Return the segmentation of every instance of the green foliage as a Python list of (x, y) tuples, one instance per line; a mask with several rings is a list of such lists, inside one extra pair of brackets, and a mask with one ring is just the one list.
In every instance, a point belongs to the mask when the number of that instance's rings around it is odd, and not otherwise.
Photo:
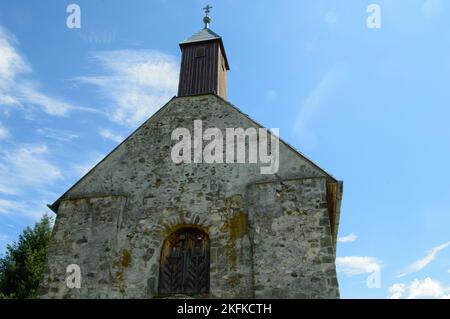
[(10, 298), (19, 299), (32, 298), (36, 297), (36, 293), (46, 257), (47, 248), (52, 232), (53, 219), (45, 214), (40, 221), (35, 224), (33, 228), (27, 227), (19, 237), (18, 241), (11, 244), (7, 245), (6, 254), (0, 258), (0, 298)]

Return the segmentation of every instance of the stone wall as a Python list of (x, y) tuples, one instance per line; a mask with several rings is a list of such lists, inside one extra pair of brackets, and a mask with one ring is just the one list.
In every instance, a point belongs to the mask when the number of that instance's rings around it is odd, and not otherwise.
[(335, 267), (335, 258), (328, 214), (325, 178), (306, 178), (302, 179), (277, 182), (259, 183), (250, 186), (248, 191), (250, 232), (253, 245), (253, 265), (255, 298), (339, 298), (339, 293)]
[[(331, 177), (288, 146), (280, 142), (280, 169), (276, 175), (260, 175), (260, 164), (174, 164), (170, 156), (171, 148), (176, 142), (171, 140), (171, 133), (177, 126), (193, 130), (193, 120), (202, 119), (204, 128), (216, 127), (224, 131), (229, 127), (259, 127), (253, 121), (215, 95), (175, 98), (143, 125), (64, 195), (56, 204), (58, 215), (40, 287), (41, 297), (46, 298), (146, 298), (157, 297), (159, 259), (163, 241), (170, 233), (183, 226), (194, 226), (203, 229), (209, 234), (211, 246), (210, 296), (219, 298), (240, 297), (270, 297), (277, 285), (284, 285), (284, 296), (327, 297), (337, 295), (330, 292), (333, 285), (337, 290), (337, 282), (310, 284), (324, 270), (328, 279), (333, 281), (332, 271), (334, 267), (332, 255), (323, 253), (334, 246), (325, 242), (330, 233), (326, 225), (323, 204), (323, 183)], [(307, 267), (320, 260), (325, 265), (307, 270), (295, 269), (299, 278), (309, 276), (311, 280), (294, 280), (289, 286), (284, 277), (263, 288), (267, 281), (260, 270), (265, 267), (261, 262), (267, 262), (267, 271), (273, 268), (274, 262), (264, 251), (268, 246), (282, 243), (278, 236), (286, 225), (282, 224), (285, 205), (313, 210), (304, 216), (291, 215), (299, 224), (292, 229), (295, 233), (285, 234), (287, 243), (295, 236), (304, 237), (304, 244), (295, 245), (296, 251), (279, 250), (288, 262), (286, 272), (296, 258), (307, 258)], [(272, 214), (277, 213), (274, 223), (282, 223), (279, 230), (268, 232), (262, 226), (267, 221), (262, 204), (258, 204), (257, 198), (263, 199), (271, 190), (261, 187), (261, 196), (249, 185), (305, 178), (320, 178), (320, 182), (312, 183), (307, 194), (298, 186), (293, 196), (281, 192), (282, 199), (272, 201), (272, 207), (279, 206)], [(82, 289), (68, 289), (65, 284), (66, 268), (69, 264), (79, 264), (82, 272)], [(258, 226), (268, 237), (265, 246), (261, 245), (262, 237), (255, 232)], [(260, 274), (253, 275), (255, 257)], [(261, 260), (252, 255), (254, 251), (265, 258)], [(319, 201), (320, 208), (311, 206), (315, 200)], [(287, 278), (296, 279), (292, 272)], [(317, 252), (320, 259), (312, 258)], [(309, 295), (307, 291), (310, 287), (314, 288)], [(305, 227), (306, 222), (311, 222), (311, 226)]]

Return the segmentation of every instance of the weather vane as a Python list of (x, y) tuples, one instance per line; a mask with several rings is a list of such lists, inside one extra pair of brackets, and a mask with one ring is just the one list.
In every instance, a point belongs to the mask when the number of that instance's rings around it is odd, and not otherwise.
[(202, 9), (205, 11), (205, 17), (203, 19), (204, 25), (205, 23), (205, 28), (209, 28), (209, 24), (213, 21), (212, 20), (209, 16), (210, 15), (208, 15), (213, 7), (209, 5)]

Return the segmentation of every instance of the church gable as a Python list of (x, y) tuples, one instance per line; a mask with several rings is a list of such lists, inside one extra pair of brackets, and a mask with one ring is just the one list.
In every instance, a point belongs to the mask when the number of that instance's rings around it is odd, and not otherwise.
[[(226, 128), (241, 128), (245, 130), (249, 128), (261, 129), (261, 126), (228, 102), (215, 95), (208, 94), (192, 97), (173, 98), (154, 115), (141, 126), (99, 163), (58, 200), (51, 207), (56, 210), (61, 199), (91, 196), (95, 193), (99, 196), (121, 194), (126, 195), (130, 188), (135, 191), (147, 183), (150, 188), (151, 181), (164, 172), (170, 175), (172, 168), (180, 166), (172, 162), (171, 151), (177, 141), (171, 139), (173, 131), (178, 128), (186, 128), (194, 135), (193, 121), (201, 121), (203, 133), (209, 128), (217, 128), (223, 132), (223, 143), (226, 143)], [(325, 177), (331, 181), (335, 179), (285, 142), (280, 141), (279, 146), (280, 161), (278, 171), (274, 176), (258, 174), (258, 164), (229, 164), (225, 163), (221, 164), (193, 163), (184, 165), (204, 165), (216, 167), (234, 165), (239, 166), (239, 174), (249, 175), (249, 182), (257, 182), (279, 178), (281, 176), (288, 179), (310, 177)], [(203, 148), (207, 145), (209, 141), (203, 141)], [(249, 146), (247, 140), (246, 147), (247, 155)], [(226, 153), (222, 158), (226, 162)], [(249, 174), (245, 174), (245, 170), (249, 170)], [(226, 152), (226, 145), (222, 149)]]

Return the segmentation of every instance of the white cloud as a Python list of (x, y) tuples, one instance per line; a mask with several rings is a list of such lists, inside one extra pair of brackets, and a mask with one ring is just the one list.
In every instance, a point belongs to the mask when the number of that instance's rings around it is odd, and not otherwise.
[(346, 236), (340, 237), (338, 238), (338, 242), (343, 243), (347, 243), (354, 242), (357, 238), (358, 237), (354, 234), (352, 233)]
[(381, 268), (381, 262), (373, 257), (351, 256), (347, 256), (345, 257), (337, 257), (336, 260), (337, 271), (343, 273), (348, 276), (352, 276), (364, 274), (378, 272)]
[(6, 139), (10, 137), (10, 133), (9, 133), (8, 129), (3, 126), (1, 122), (0, 124), (0, 140), (2, 139)]
[(435, 281), (430, 278), (426, 278), (425, 280), (421, 281), (416, 279), (410, 284), (409, 289), (409, 294), (408, 298), (413, 299), (424, 297), (432, 297), (437, 298), (443, 295), (444, 289), (439, 282)]
[(121, 143), (124, 139), (123, 137), (115, 133), (108, 129), (101, 129), (100, 128), (99, 133), (103, 138), (108, 139), (112, 141), (117, 143)]
[(23, 209), (23, 205), (15, 201), (10, 200), (0, 199), (0, 214), (9, 214), (15, 211)]
[(416, 261), (409, 266), (407, 268), (405, 272), (397, 276), (399, 278), (419, 271), (423, 269), (431, 263), (436, 257), (438, 253), (449, 246), (450, 246), (450, 241), (438, 246), (431, 249), (425, 257)]
[(0, 184), (0, 194), (11, 195), (16, 195), (17, 193), (17, 191), (16, 190), (6, 186), (7, 185), (4, 185)]
[(139, 51), (126, 50), (106, 51), (96, 53), (92, 55), (93, 62), (98, 63), (104, 70), (106, 74), (94, 76), (80, 76), (75, 79), (82, 83), (93, 85), (99, 88), (104, 97), (114, 105), (109, 115), (112, 120), (121, 124), (131, 125), (135, 125), (144, 121), (169, 100), (176, 92), (178, 81), (178, 65), (174, 57), (157, 51), (143, 50)]
[[(15, 98), (11, 96), (6, 94), (6, 92), (3, 92), (3, 94), (0, 90), (0, 105), (18, 106), (20, 105), (19, 101)], [(4, 90), (4, 87), (3, 88)]]
[(399, 299), (403, 296), (407, 289), (405, 284), (397, 283), (393, 285), (388, 289), (388, 290), (390, 294), (389, 298), (392, 299)]
[(31, 68), (24, 60), (17, 51), (12, 44), (15, 40), (0, 26), (0, 101), (0, 105), (18, 105), (19, 103), (17, 99), (13, 96), (12, 96), (10, 91), (14, 86), (16, 78), (19, 75), (31, 72)]
[[(50, 152), (45, 144), (33, 144), (31, 145), (19, 145), (13, 146), (6, 150), (0, 150), (0, 214), (10, 216), (16, 219), (22, 217), (33, 220), (37, 220), (45, 213), (49, 211), (46, 206), (56, 195), (46, 190), (46, 186), (51, 184), (63, 178), (61, 171), (50, 159)], [(22, 197), (30, 193), (33, 197)]]
[(24, 187), (45, 185), (61, 178), (62, 176), (60, 170), (47, 159), (48, 149), (46, 145), (30, 145), (26, 146), (20, 146), (14, 149), (0, 152), (0, 190), (8, 190), (3, 193), (16, 193)]
[(98, 110), (86, 107), (84, 107), (65, 102), (62, 98), (53, 97), (45, 93), (40, 89), (38, 84), (27, 81), (23, 81), (17, 85), (17, 90), (16, 94), (21, 104), (32, 105), (36, 106), (40, 108), (46, 113), (53, 116), (62, 117), (68, 116), (70, 112), (75, 111), (79, 111), (102, 114), (102, 112)]
[(69, 111), (75, 108), (75, 107), (67, 103), (49, 96), (39, 91), (33, 84), (29, 83), (22, 83), (18, 85), (17, 95), (22, 103), (30, 104), (31, 105), (35, 105), (42, 108), (44, 112), (50, 115), (57, 116), (67, 116)]
[(36, 130), (36, 133), (50, 139), (53, 139), (62, 142), (67, 142), (80, 137), (79, 136), (79, 135), (69, 131), (61, 130), (56, 130), (49, 128), (42, 128)]
[(6, 215), (13, 216), (15, 220), (19, 216), (30, 218), (34, 220), (40, 219), (49, 209), (45, 205), (49, 202), (49, 198), (42, 199), (30, 201), (21, 201), (0, 199), (0, 215)]
[(422, 7), (422, 12), (425, 18), (434, 18), (438, 17), (442, 14), (444, 5), (442, 0), (425, 0)]
[(18, 51), (15, 46), (16, 41), (11, 34), (7, 33), (5, 29), (0, 26), (0, 105), (7, 106), (13, 106), (17, 107), (30, 106), (34, 105), (38, 107), (48, 114), (54, 116), (65, 116), (72, 110), (97, 112), (95, 110), (73, 105), (43, 92), (38, 83), (33, 83), (23, 77), (32, 73), (32, 67)]
[(389, 288), (389, 298), (394, 299), (406, 298), (410, 299), (427, 298), (444, 299), (448, 299), (450, 291), (450, 287), (445, 287), (439, 282), (428, 277), (423, 280), (414, 279), (411, 283), (407, 284), (397, 283), (393, 285)]

